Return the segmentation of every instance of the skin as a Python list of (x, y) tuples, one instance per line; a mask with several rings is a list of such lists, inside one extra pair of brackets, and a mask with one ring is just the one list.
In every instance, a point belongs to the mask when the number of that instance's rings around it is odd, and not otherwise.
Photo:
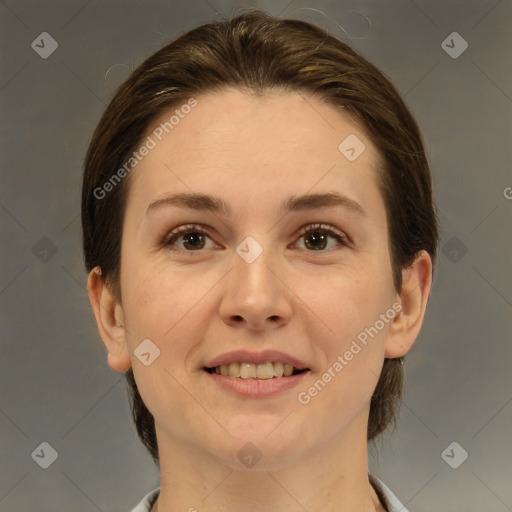
[[(121, 301), (117, 301), (97, 269), (91, 271), (87, 287), (110, 367), (122, 373), (132, 367), (142, 397), (154, 417), (161, 460), (161, 487), (158, 512), (190, 510), (211, 511), (272, 511), (383, 511), (368, 480), (367, 427), (369, 405), (384, 359), (407, 354), (420, 331), (431, 286), (432, 262), (427, 252), (420, 252), (411, 268), (403, 271), (403, 287), (399, 294), (393, 286), (385, 206), (377, 185), (380, 157), (360, 124), (314, 97), (290, 93), (255, 97), (231, 88), (197, 98), (199, 104), (132, 171), (122, 239)], [(218, 387), (201, 369), (208, 360), (235, 349), (262, 350), (278, 349), (304, 361), (311, 370), (297, 387), (267, 398), (242, 398)], [(306, 405), (299, 403), (297, 394), (308, 389), (350, 346), (353, 340), (398, 301), (403, 309)], [(335, 191), (357, 201), (365, 211), (365, 216), (339, 206), (282, 214), (280, 203), (291, 196)], [(232, 216), (167, 206), (148, 210), (149, 203), (180, 192), (207, 193), (223, 199), (232, 210)], [(338, 228), (350, 242), (345, 246), (330, 236), (323, 250), (311, 250), (311, 235), (300, 236), (300, 228), (317, 222)], [(190, 237), (177, 239), (170, 248), (160, 242), (174, 228), (193, 223), (210, 229), (202, 249), (190, 249)], [(337, 147), (350, 134), (355, 134), (367, 147), (355, 161), (349, 161)], [(250, 265), (236, 253), (236, 247), (248, 236), (252, 236), (264, 250)], [(147, 367), (133, 354), (143, 339), (150, 339), (160, 349), (160, 356)], [(249, 442), (256, 446), (262, 458), (250, 469), (236, 455)], [(145, 135), (170, 116), (166, 113)]]

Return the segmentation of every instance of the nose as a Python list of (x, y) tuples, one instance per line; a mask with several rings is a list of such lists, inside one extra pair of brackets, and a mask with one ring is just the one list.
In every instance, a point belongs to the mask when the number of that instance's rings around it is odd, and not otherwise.
[(269, 329), (281, 327), (288, 323), (292, 315), (291, 292), (285, 282), (284, 273), (281, 266), (277, 264), (276, 259), (269, 250), (264, 249), (261, 255), (255, 260), (249, 263), (235, 253), (233, 268), (223, 282), (224, 289), (220, 307), (220, 314), (222, 319), (228, 326), (240, 328), (244, 327), (255, 331), (263, 331)]

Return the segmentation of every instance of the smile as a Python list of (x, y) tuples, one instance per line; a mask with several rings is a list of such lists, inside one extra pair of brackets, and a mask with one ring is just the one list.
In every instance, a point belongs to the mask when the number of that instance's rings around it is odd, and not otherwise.
[(234, 362), (229, 364), (225, 364), (205, 369), (208, 373), (229, 377), (245, 379), (254, 379), (265, 380), (283, 377), (289, 377), (306, 371), (306, 369), (301, 370), (283, 362), (269, 362), (257, 364), (246, 362)]

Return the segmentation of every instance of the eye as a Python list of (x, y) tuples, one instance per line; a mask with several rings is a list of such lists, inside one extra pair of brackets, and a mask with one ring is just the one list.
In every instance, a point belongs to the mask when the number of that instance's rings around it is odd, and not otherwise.
[(334, 239), (342, 246), (348, 246), (349, 242), (346, 236), (342, 232), (331, 226), (322, 224), (312, 224), (314, 225), (309, 225), (302, 228), (299, 234), (299, 240), (304, 239), (304, 246), (308, 249), (317, 251), (326, 249), (329, 244), (329, 238)]
[[(210, 248), (218, 247), (211, 239), (207, 232), (202, 228), (200, 226), (191, 224), (192, 225), (187, 225), (181, 226), (170, 232), (165, 238), (162, 243), (163, 246), (173, 249), (175, 249), (187, 252), (192, 252)], [(214, 245), (210, 247), (205, 247), (207, 243), (207, 239), (211, 240)], [(178, 239), (184, 239), (180, 242)], [(177, 243), (179, 247), (175, 247)], [(183, 244), (180, 247), (179, 244)]]
[[(207, 231), (198, 225), (190, 224), (188, 225), (180, 226), (169, 233), (162, 242), (163, 246), (171, 249), (190, 253), (193, 252), (198, 252), (204, 249), (218, 248), (219, 246), (214, 243)], [(349, 246), (349, 241), (344, 233), (331, 226), (322, 224), (313, 224), (303, 227), (299, 233), (299, 241), (303, 239), (305, 248), (309, 250), (320, 251), (331, 248), (333, 244), (329, 244), (329, 239), (334, 239), (340, 246)], [(208, 240), (212, 241), (209, 247), (207, 245)]]

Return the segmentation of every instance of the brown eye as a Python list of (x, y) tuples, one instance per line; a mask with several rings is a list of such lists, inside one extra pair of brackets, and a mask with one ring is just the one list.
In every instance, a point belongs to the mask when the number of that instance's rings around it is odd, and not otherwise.
[(304, 236), (305, 245), (309, 249), (318, 250), (326, 248), (327, 243), (327, 236), (317, 231), (313, 231)]
[(202, 229), (199, 226), (191, 225), (182, 226), (174, 230), (167, 236), (162, 245), (170, 249), (186, 252), (196, 252), (209, 247), (206, 247), (208, 239), (212, 240), (209, 235)]
[(194, 250), (197, 249), (201, 249), (205, 246), (205, 241), (204, 236), (198, 233), (191, 232), (183, 235), (183, 243), (185, 248)]
[(323, 251), (329, 244), (329, 239), (335, 239), (338, 246), (348, 246), (347, 237), (342, 232), (331, 226), (318, 224), (307, 226), (300, 231), (300, 239), (304, 239), (304, 246), (310, 251)]

